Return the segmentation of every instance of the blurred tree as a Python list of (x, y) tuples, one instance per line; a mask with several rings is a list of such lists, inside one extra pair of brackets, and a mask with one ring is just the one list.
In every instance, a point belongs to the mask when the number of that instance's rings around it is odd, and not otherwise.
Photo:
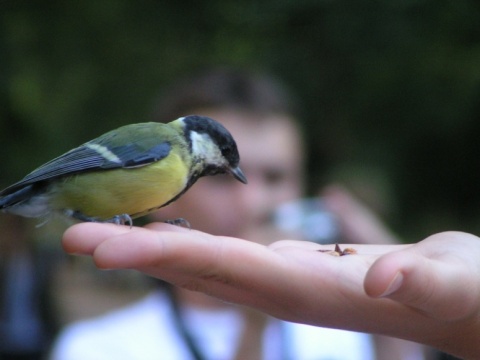
[(148, 120), (153, 101), (163, 85), (197, 69), (211, 65), (233, 65), (265, 69), (280, 76), (301, 99), (311, 154), (309, 163), (313, 190), (329, 166), (340, 163), (379, 168), (398, 196), (398, 211), (392, 214), (391, 222), (401, 233), (415, 236), (452, 227), (479, 232), (480, 196), (475, 192), (480, 176), (475, 167), (478, 150), (480, 78), (480, 3), (475, 0), (364, 0), (283, 0), (245, 1), (221, 0), (172, 2), (117, 0), (70, 2), (0, 1), (0, 137), (4, 150), (0, 163), (0, 184), (7, 185), (47, 159), (121, 124)]

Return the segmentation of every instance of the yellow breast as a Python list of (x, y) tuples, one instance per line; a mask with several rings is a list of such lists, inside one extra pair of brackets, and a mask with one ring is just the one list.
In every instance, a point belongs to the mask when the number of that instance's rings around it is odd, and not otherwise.
[(53, 205), (55, 209), (62, 210), (67, 209), (80, 212), (89, 217), (97, 217), (101, 219), (108, 219), (121, 214), (128, 214), (133, 218), (143, 215), (158, 208), (182, 192), (187, 184), (189, 169), (178, 154), (172, 153), (165, 158), (158, 162), (143, 167), (128, 169), (103, 170), (80, 174), (67, 178), (56, 187), (54, 196)]

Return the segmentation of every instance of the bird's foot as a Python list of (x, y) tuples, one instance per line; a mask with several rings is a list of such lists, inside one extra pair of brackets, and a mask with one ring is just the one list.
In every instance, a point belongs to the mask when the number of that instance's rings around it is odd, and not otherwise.
[(91, 217), (83, 214), (77, 211), (70, 211), (68, 210), (64, 212), (66, 215), (74, 218), (81, 221), (87, 222), (110, 223), (121, 225), (129, 225), (131, 229), (133, 224), (132, 219), (129, 214), (124, 214), (116, 215), (111, 218), (104, 220), (97, 217)]
[(177, 226), (185, 227), (189, 229), (191, 229), (191, 226), (187, 219), (181, 218), (175, 218), (177, 219), (166, 220), (164, 221), (165, 223)]
[(129, 214), (122, 214), (120, 215), (116, 215), (113, 217), (109, 219), (103, 221), (101, 222), (109, 223), (113, 223), (119, 225), (126, 225), (128, 224), (131, 229), (133, 225), (133, 221)]

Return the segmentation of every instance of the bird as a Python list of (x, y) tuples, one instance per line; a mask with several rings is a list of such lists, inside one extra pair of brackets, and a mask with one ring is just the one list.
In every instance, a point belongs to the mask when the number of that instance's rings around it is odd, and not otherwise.
[(100, 222), (132, 225), (132, 219), (146, 215), (173, 202), (183, 195), (200, 177), (221, 174), (229, 174), (242, 183), (247, 184), (247, 179), (239, 167), (240, 157), (235, 140), (227, 129), (217, 121), (206, 116), (188, 115), (167, 123), (149, 122), (126, 125), (106, 133), (57, 157), (34, 170), (19, 181), (0, 191), (0, 210), (25, 217), (50, 218), (52, 214), (59, 213), (71, 218), (86, 222)]

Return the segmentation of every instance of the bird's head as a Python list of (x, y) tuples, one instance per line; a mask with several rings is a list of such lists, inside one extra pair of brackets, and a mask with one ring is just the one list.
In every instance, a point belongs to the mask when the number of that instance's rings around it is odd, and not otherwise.
[(239, 167), (240, 158), (236, 143), (229, 131), (222, 125), (218, 122), (208, 117), (193, 115), (177, 119), (183, 123), (185, 136), (189, 144), (194, 162), (197, 162), (199, 174), (201, 176), (229, 173), (234, 176), (237, 180), (245, 184), (247, 183), (247, 179)]

